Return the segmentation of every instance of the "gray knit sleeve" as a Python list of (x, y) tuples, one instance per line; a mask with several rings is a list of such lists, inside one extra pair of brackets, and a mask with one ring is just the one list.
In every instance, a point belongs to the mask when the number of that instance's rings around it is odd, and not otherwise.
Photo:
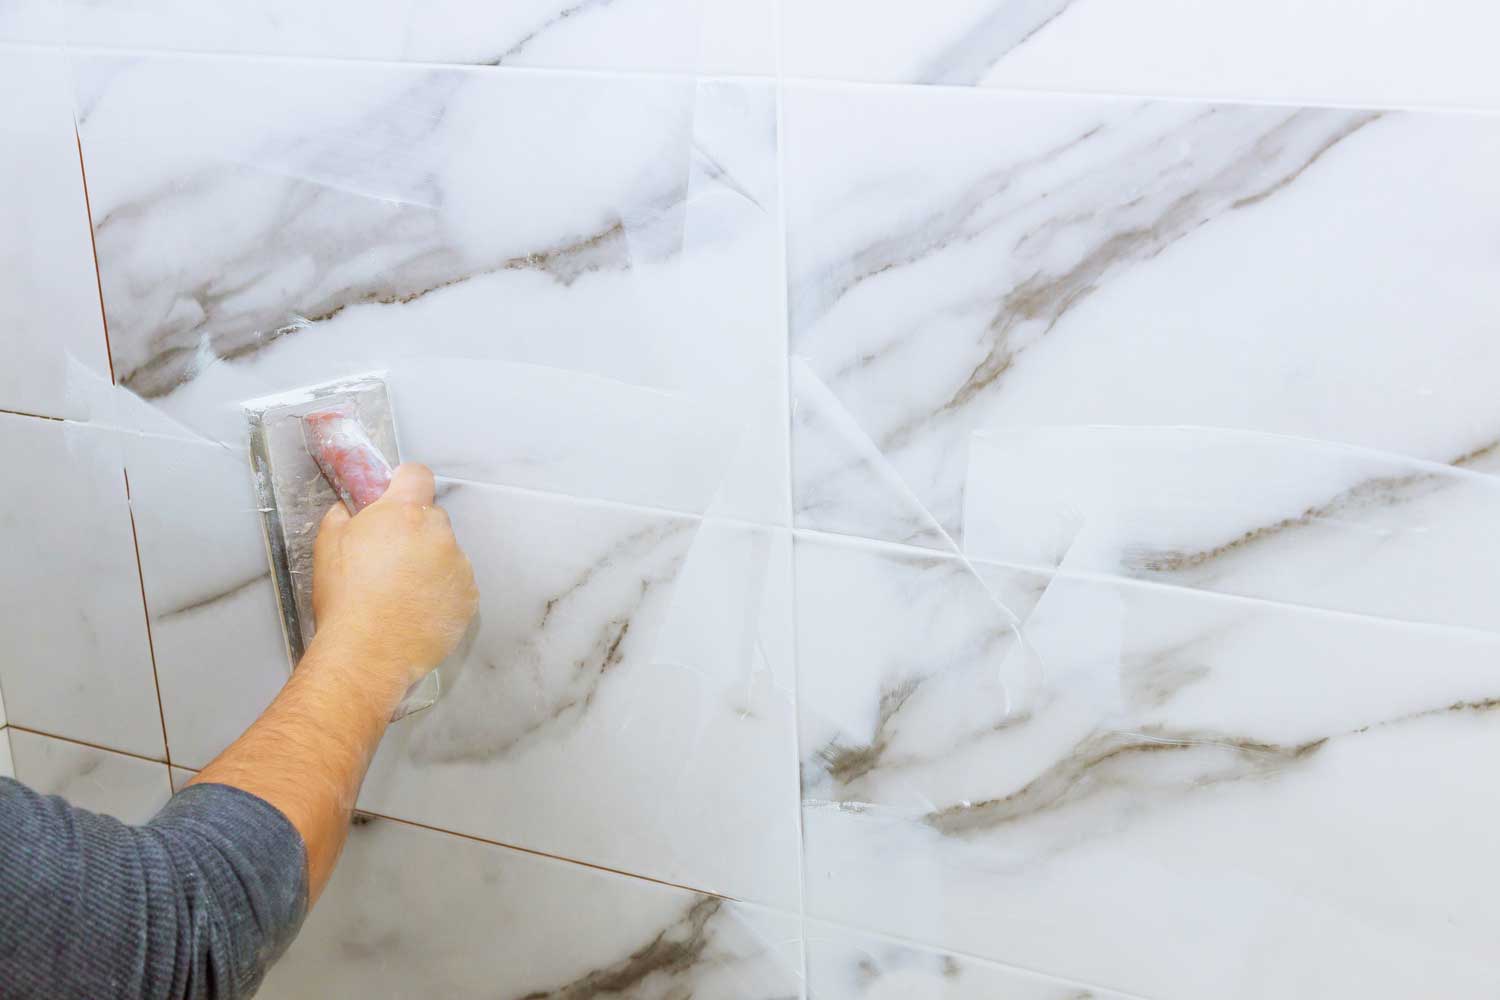
[(133, 827), (38, 794), (10, 779), (0, 779), (0, 999), (111, 1000), (118, 998), (149, 1000), (237, 1000), (253, 996), (269, 967), (294, 939), (307, 907), (306, 853), (301, 837), (281, 812), (254, 795), (224, 785), (196, 784), (179, 793), (145, 826)]

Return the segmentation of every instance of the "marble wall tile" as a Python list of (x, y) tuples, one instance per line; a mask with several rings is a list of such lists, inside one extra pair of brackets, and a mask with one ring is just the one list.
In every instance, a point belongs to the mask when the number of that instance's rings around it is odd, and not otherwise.
[[(444, 671), (445, 696), (437, 706), (391, 728), (360, 799), (370, 810), (744, 898), (795, 906), (797, 885), (797, 802), (790, 611), (790, 541), (786, 531), (715, 518), (705, 519), (445, 480), (439, 495), (475, 567), (482, 593), (480, 617), (470, 643)], [(175, 762), (200, 768), (249, 724), (285, 681), (287, 665), (246, 471), (237, 456), (199, 443), (142, 438), (132, 444), (132, 482), (170, 746)], [(214, 550), (211, 564), (190, 554)]]
[(789, 1000), (800, 995), (802, 974), (798, 920), (792, 916), (379, 819), (363, 817), (356, 823), (336, 874), (293, 947), (270, 974), (261, 995), (274, 1000), (339, 996), (476, 996), (557, 998), (616, 996), (645, 1000)]
[(791, 908), (797, 906), (797, 811), (790, 617), (790, 548), (786, 534), (718, 522), (666, 521), (629, 511), (547, 504), (453, 491), (444, 497), (478, 569), (482, 596), (480, 629), (469, 657), (449, 679), (449, 695), (433, 709), (394, 728), (382, 746), (360, 799), (364, 808), (694, 887)]
[(39, 793), (61, 796), (74, 806), (109, 815), (131, 824), (147, 822), (166, 802), (172, 794), (167, 765), (22, 730), (9, 729), (15, 777)]
[(785, 520), (784, 329), (780, 310), (775, 95), (764, 85), (339, 64), (272, 64), (251, 60), (90, 57), (80, 62), (80, 115), (114, 360), (121, 385), (194, 435), (243, 446), (242, 400), (360, 371), (388, 371), (408, 452), (451, 476), (700, 513), (711, 504), (725, 514), (770, 523)]
[(1128, 582), (1056, 576), (1027, 611), (999, 612), (1009, 590), (1037, 593), (1036, 574), (801, 536), (797, 543), (800, 710), (808, 914), (1164, 1000), (1192, 997), (1486, 995), (1500, 983), (1490, 952), (1496, 915), (1474, 887), (1494, 876), (1487, 839), (1500, 799), (1476, 788), (1472, 762), (1497, 752), (1497, 638), (1480, 632), (1398, 624)]
[(265, 64), (244, 61), (87, 57), (80, 60), (80, 120), (95, 200), (101, 267), (121, 388), (99, 387), (128, 465), (172, 761), (201, 767), (259, 714), (287, 673), (244, 450), (243, 399), (370, 368), (388, 372), (405, 455), (431, 463), (486, 596), (474, 642), (444, 678), (451, 692), (437, 708), (393, 729), (366, 785), (369, 809), (742, 898), (796, 905), (798, 821), (791, 660), (785, 357), (774, 91), (767, 85), (339, 65)]
[(915, 6), (892, 0), (807, 0), (784, 5), (786, 71), (789, 75), (852, 80), (1155, 94), (1203, 97), (1379, 103), (1500, 104), (1500, 85), (1483, 41), (1500, 29), (1500, 18), (1491, 7), (1450, 0), (1415, 6), (1395, 0), (1379, 0), (1354, 6), (1333, 0), (1283, 0), (1198, 4), (1173, 0), (1135, 0), (1129, 3), (1092, 3), (1085, 0), (946, 0)]
[(107, 378), (108, 363), (72, 109), (67, 57), (56, 51), (8, 49), (0, 52), (0, 92), (13, 96), (0, 119), (0, 231), (5, 234), (0, 250), (0, 409), (57, 417), (87, 418), (86, 410), (67, 394), (67, 367), (71, 361)]
[(472, 0), (420, 3), (413, 0), (379, 0), (371, 4), (330, 3), (314, 7), (285, 0), (269, 0), (251, 8), (221, 9), (175, 0), (137, 0), (128, 4), (101, 4), (78, 0), (8, 0), (0, 6), (0, 41), (65, 41), (88, 46), (392, 60), (494, 66), (694, 73), (775, 74), (774, 0), (528, 0), (496, 6)]
[(1500, 437), (1500, 409), (1484, 377), (1500, 292), (1487, 270), (1486, 241), (1500, 219), (1490, 180), (1500, 162), (1500, 125), (1494, 117), (1009, 95), (970, 90), (841, 88), (789, 86), (784, 103), (792, 350), (800, 365), (793, 447), (798, 524), (807, 527), (948, 548), (958, 537), (970, 435), (995, 428), (1085, 424), (1227, 427), (1347, 443), (1447, 464), (1482, 464)]
[(18, 474), (7, 476), (5, 505), (0, 508), (0, 542), (4, 571), (0, 576), (0, 634), (6, 635), (6, 655), (0, 659), (0, 679), (11, 723), (159, 758), (164, 749), (121, 455), (112, 434), (60, 421), (0, 414), (0, 463)]
[(810, 920), (803, 926), (807, 958), (807, 1000), (1052, 1000), (1127, 1000), (1126, 995), (1044, 976), (966, 956), (925, 948)]

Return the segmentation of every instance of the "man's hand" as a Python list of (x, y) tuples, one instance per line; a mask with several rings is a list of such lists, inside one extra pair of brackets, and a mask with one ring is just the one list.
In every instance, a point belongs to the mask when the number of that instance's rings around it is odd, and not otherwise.
[(341, 504), (334, 505), (323, 519), (315, 542), (313, 604), (319, 633), (334, 632), (370, 657), (366, 666), (396, 671), (402, 691), (437, 666), (457, 646), (476, 610), (478, 595), (470, 563), (458, 546), (446, 513), (434, 505), (434, 479), (428, 467), (407, 463), (396, 469), (386, 494), (352, 518)]
[(434, 506), (434, 480), (426, 466), (412, 464), (399, 466), (385, 495), (352, 518), (337, 504), (326, 514), (315, 542), (313, 600), (318, 632), (286, 685), (257, 721), (198, 775), (193, 784), (225, 784), (257, 796), (279, 810), (297, 830), (306, 848), (308, 898), (315, 901), (328, 880), (345, 839), (362, 780), (396, 706), (406, 689), (440, 663), (460, 640), (476, 609), (478, 595), (470, 565), (458, 546), (445, 513)]

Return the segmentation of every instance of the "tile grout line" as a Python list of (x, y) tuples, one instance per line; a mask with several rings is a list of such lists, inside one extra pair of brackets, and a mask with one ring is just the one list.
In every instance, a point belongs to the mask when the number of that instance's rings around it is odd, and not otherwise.
[(142, 762), (166, 766), (170, 766), (167, 761), (138, 753), (96, 743), (20, 724), (10, 720), (4, 728), (44, 738), (57, 740), (107, 753), (119, 755)]
[(478, 836), (368, 810), (355, 810), (360, 814), (432, 832), (456, 837), (474, 842), (527, 854), (614, 875), (677, 889), (734, 903), (743, 902), (735, 897), (638, 873), (631, 872), (581, 860)]
[[(1268, 598), (1199, 589), (1161, 581), (1020, 564), (1007, 560), (968, 556), (960, 550), (941, 549), (867, 535), (775, 523), (771, 521), (681, 509), (632, 500), (589, 496), (557, 489), (460, 477), (439, 472), (435, 475), (441, 488), (443, 483), (595, 508), (689, 521), (714, 522), (746, 530), (785, 531), (797, 537), (916, 556), (967, 559), (977, 564), (1045, 573), (1065, 572), (1083, 578), (1096, 578), (1197, 594), (1209, 598), (1246, 601), (1285, 608), (1416, 627), (1425, 627), (1489, 635), (1497, 634), (1477, 627), (1398, 618), (1307, 604), (1291, 603)], [(233, 449), (227, 442), (146, 432), (126, 427), (0, 408), (0, 415), (60, 422), (93, 431), (122, 433), (189, 445)], [(1500, 475), (1478, 472), (1447, 464), (1393, 455), (1438, 473), (1453, 474), (1490, 488), (1500, 481)], [(783, 425), (788, 435), (788, 477), (795, 452), (789, 424)]]
[[(563, 855), (555, 854), (481, 836), (366, 809), (356, 808), (353, 815), (367, 817), (433, 833), (450, 836), (485, 845), (584, 868), (616, 876), (681, 890), (738, 904), (746, 901), (714, 891), (674, 882), (635, 872), (610, 867)], [(171, 768), (196, 775), (202, 770), (172, 763)], [(751, 902), (747, 904), (784, 912), (775, 907)]]
[(85, 201), (86, 217), (89, 232), (96, 279), (96, 289), (99, 299), (100, 313), (106, 348), (106, 358), (112, 386), (116, 384), (112, 348), (110, 344), (107, 315), (102, 290), (102, 277), (97, 249), (97, 244), (92, 216), (91, 199), (89, 194), (83, 150), (75, 111), (74, 126), (75, 142), (78, 153), (80, 172)]
[[(1298, 613), (1328, 616), (1376, 626), (1421, 629), (1493, 639), (1500, 633), (1471, 625), (1408, 619), (1259, 596), (1207, 590), (1164, 581), (1019, 563), (1007, 560), (965, 556), (962, 552), (927, 547), (905, 542), (815, 528), (793, 527), (762, 521), (681, 510), (636, 502), (597, 497), (585, 497), (555, 490), (439, 475), (438, 480), (460, 486), (582, 505), (588, 507), (705, 523), (710, 520), (745, 530), (789, 533), (792, 538), (917, 558), (966, 560), (982, 566), (1157, 590), (1212, 601), (1238, 602)], [(0, 408), (0, 415), (67, 423), (92, 430), (137, 433), (126, 429)], [(788, 439), (788, 463), (795, 445)], [(183, 444), (204, 444), (183, 438)], [(143, 572), (138, 566), (144, 592)], [(1498, 478), (1477, 473), (1471, 475)]]
[(797, 920), (800, 967), (800, 996), (805, 1000), (811, 995), (810, 966), (807, 944), (807, 886), (805, 818), (801, 771), (803, 756), (801, 729), (802, 705), (802, 674), (799, 643), (800, 625), (796, 539), (791, 529), (795, 526), (794, 451), (795, 445), (792, 422), (792, 370), (787, 190), (786, 183), (786, 156), (784, 46), (784, 1), (774, 0), (771, 4), (774, 66), (777, 208), (777, 276), (778, 310), (783, 358), (781, 367), (781, 427), (785, 443), (784, 481), (786, 490), (784, 514), (788, 532), (788, 602), (793, 681), (792, 689), (793, 759), (791, 778), (792, 802), (796, 825)]
[[(122, 461), (122, 477), (124, 482), (127, 512), (129, 517), (142, 611), (162, 739), (163, 752), (167, 766), (171, 766), (170, 747), (155, 651), (137, 528), (133, 506), (127, 464)], [(102, 288), (102, 273), (98, 254), (85, 159), (75, 109), (73, 125), (85, 203), (86, 217), (95, 272), (101, 322), (105, 342), (106, 356), (111, 386), (117, 385), (110, 340), (107, 314)]]
[[(412, 820), (364, 809), (356, 809), (354, 814), (440, 835), (449, 836), (486, 846), (570, 865), (637, 882), (642, 882), (713, 898), (767, 912), (797, 918), (801, 929), (805, 976), (805, 944), (808, 936), (807, 923), (837, 929), (939, 954), (949, 954), (983, 964), (1069, 985), (1098, 990), (1106, 990), (1126, 1000), (1155, 1000), (1145, 996), (1056, 973), (1020, 965), (966, 950), (933, 943), (832, 918), (808, 916), (803, 905), (791, 911), (774, 904), (742, 899), (625, 870), (600, 865), (567, 856), (554, 854)], [(195, 775), (201, 770), (172, 764), (172, 769)], [(137, 758), (155, 763), (163, 763), (147, 758)], [(107, 752), (121, 752), (98, 747)]]
[(163, 703), (154, 647), (154, 640), (148, 601), (144, 584), (144, 573), (132, 500), (127, 468), (122, 467), (126, 493), (127, 509), (130, 522), (144, 622), (152, 671), (162, 737), (165, 762), (170, 767), (172, 763)]
[(67, 422), (67, 418), (3, 408), (0, 408), (0, 413), (5, 415), (58, 422)]

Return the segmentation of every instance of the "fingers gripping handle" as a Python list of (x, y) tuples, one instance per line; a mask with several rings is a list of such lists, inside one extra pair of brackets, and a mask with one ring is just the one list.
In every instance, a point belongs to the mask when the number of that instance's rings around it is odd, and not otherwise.
[(344, 402), (302, 416), (303, 437), (310, 453), (351, 514), (356, 514), (384, 494), (391, 481), (392, 468), (358, 420), (352, 405)]
[[(393, 469), (360, 422), (352, 404), (343, 401), (301, 416), (303, 439), (308, 451), (351, 515), (358, 513), (383, 495), (391, 483)], [(431, 706), (438, 698), (441, 687), (438, 671), (434, 671), (411, 687), (393, 715), (394, 720)]]

